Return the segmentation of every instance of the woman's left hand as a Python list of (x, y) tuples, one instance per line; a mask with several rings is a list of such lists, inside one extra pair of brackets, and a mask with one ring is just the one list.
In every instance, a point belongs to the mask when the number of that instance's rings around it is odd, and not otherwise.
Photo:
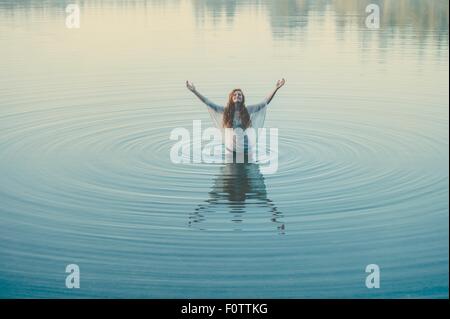
[(276, 86), (277, 89), (281, 88), (285, 83), (286, 82), (284, 78), (281, 78), (283, 79), (277, 81)]

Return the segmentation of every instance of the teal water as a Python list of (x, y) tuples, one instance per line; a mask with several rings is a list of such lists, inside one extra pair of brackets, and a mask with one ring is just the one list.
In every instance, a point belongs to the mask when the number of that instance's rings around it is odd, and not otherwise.
[[(393, 0), (389, 1), (256, 1), (181, 0), (155, 1), (81, 1), (81, 29), (65, 28), (65, 6), (73, 1), (2, 0), (0, 10), (0, 297), (234, 298), (448, 298), (449, 201), (449, 126), (448, 1)], [(175, 164), (170, 161), (170, 131), (177, 127), (192, 128), (192, 120), (202, 120), (205, 127), (211, 122), (205, 107), (184, 86), (185, 80), (192, 80), (202, 94), (223, 105), (230, 90), (241, 86), (249, 103), (258, 103), (282, 76), (288, 80), (267, 109), (266, 127), (279, 128), (278, 172), (265, 176), (258, 165)], [(381, 23), (378, 31), (365, 28), (365, 6), (372, 2), (381, 6)], [(74, 263), (81, 267), (81, 289), (65, 288), (65, 266)], [(381, 269), (381, 288), (367, 290), (365, 266), (376, 263)]]

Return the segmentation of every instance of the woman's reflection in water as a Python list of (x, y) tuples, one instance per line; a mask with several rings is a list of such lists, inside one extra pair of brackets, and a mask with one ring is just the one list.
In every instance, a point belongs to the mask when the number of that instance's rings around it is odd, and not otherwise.
[[(222, 209), (226, 209), (231, 215), (231, 222), (236, 226), (244, 221), (244, 214), (257, 213), (259, 218), (261, 214), (268, 213), (268, 218), (276, 227), (277, 231), (281, 234), (285, 234), (285, 226), (282, 221), (283, 215), (277, 209), (273, 202), (268, 198), (263, 176), (259, 169), (259, 165), (254, 163), (229, 163), (221, 167), (221, 172), (215, 179), (213, 187), (209, 194), (209, 199), (199, 205), (189, 217), (189, 226), (201, 229), (206, 229), (210, 228), (206, 224), (207, 219), (211, 227), (214, 228), (214, 217), (220, 217), (215, 214)], [(241, 230), (239, 226), (234, 230)], [(224, 226), (219, 224), (218, 226)]]

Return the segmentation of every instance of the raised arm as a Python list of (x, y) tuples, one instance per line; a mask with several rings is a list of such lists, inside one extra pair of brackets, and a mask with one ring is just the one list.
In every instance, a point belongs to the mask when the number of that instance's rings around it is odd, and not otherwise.
[(285, 83), (286, 82), (284, 78), (282, 79), (277, 81), (275, 89), (269, 94), (267, 98), (263, 100), (264, 101), (258, 104), (248, 106), (247, 108), (250, 114), (256, 112), (260, 110), (269, 104), (275, 95), (276, 93)]
[(189, 90), (193, 93), (204, 103), (209, 107), (215, 111), (218, 112), (223, 113), (224, 111), (224, 107), (214, 103), (198, 92), (192, 82), (186, 81), (186, 85)]

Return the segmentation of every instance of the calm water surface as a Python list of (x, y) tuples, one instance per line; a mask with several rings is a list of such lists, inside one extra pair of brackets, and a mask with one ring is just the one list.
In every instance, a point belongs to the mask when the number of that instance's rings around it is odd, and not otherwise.
[[(372, 1), (381, 5), (381, 29), (371, 31), (364, 26), (366, 1), (217, 1), (173, 1), (78, 1), (81, 8), (81, 29), (65, 29), (65, 5), (74, 1), (1, 1), (0, 13), (0, 297), (118, 297), (183, 298), (187, 297), (358, 298), (448, 297), (449, 189), (449, 125), (448, 1)], [(176, 127), (192, 128), (192, 120), (200, 120), (208, 127), (211, 122), (205, 107), (183, 85), (188, 78), (211, 100), (224, 104), (229, 90), (241, 86), (249, 104), (260, 102), (282, 76), (288, 81), (268, 108), (266, 126), (279, 128), (279, 168), (276, 174), (264, 175), (258, 165), (174, 164), (169, 159), (171, 130)], [(65, 289), (65, 267), (74, 262), (81, 268), (81, 289)], [(381, 289), (365, 288), (365, 266), (374, 263), (381, 267)]]

